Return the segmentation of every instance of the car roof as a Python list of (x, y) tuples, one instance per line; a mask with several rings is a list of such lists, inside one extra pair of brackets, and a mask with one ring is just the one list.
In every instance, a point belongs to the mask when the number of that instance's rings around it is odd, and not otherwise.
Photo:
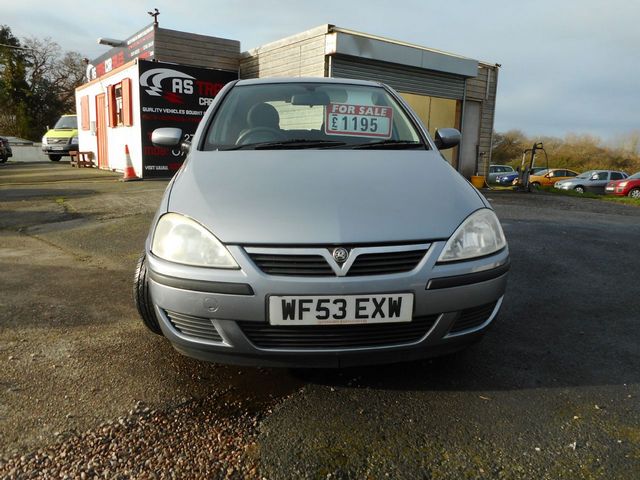
[(236, 85), (241, 86), (247, 85), (270, 84), (295, 83), (320, 83), (344, 85), (357, 85), (379, 87), (383, 85), (382, 83), (373, 81), (322, 77), (269, 77), (271, 78), (246, 79), (238, 81)]

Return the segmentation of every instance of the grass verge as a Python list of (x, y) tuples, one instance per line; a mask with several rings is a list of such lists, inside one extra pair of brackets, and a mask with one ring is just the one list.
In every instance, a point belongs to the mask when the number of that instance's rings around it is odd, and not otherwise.
[(540, 187), (540, 190), (550, 193), (568, 196), (596, 199), (616, 203), (636, 206), (640, 207), (640, 199), (610, 195), (602, 195), (586, 192), (581, 194), (572, 190), (562, 190), (551, 187)]

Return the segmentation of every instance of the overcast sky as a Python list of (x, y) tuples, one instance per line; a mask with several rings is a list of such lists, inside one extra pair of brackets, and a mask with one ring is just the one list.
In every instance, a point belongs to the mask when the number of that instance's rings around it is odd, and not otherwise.
[(67, 50), (75, 50), (90, 58), (98, 57), (108, 48), (96, 44), (97, 37), (126, 38), (152, 21), (146, 12), (156, 6), (160, 11), (160, 26), (167, 28), (240, 40), (243, 51), (325, 23), (418, 44), (501, 65), (495, 130), (521, 129), (529, 134), (562, 136), (568, 133), (590, 133), (606, 139), (640, 128), (640, 0), (486, 0), (482, 1), (460, 0), (385, 0), (326, 0), (314, 2), (306, 0), (238, 0), (232, 1), (176, 0), (94, 0), (87, 2), (60, 0), (2, 0), (0, 7), (0, 24), (8, 25), (16, 36), (50, 37)]

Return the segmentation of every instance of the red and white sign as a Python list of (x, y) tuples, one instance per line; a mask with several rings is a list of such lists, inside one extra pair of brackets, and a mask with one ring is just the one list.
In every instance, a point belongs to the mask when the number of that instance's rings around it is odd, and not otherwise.
[(370, 105), (359, 105), (332, 103), (326, 106), (325, 133), (329, 135), (352, 136), (382, 138), (390, 138), (392, 131), (392, 119), (393, 111), (391, 107)]

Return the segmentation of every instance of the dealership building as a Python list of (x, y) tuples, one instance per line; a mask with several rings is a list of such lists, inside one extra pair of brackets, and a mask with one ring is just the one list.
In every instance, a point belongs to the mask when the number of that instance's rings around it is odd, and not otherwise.
[(171, 176), (185, 160), (180, 150), (152, 146), (150, 137), (153, 129), (164, 126), (180, 127), (188, 141), (209, 104), (224, 84), (238, 78), (286, 77), (329, 77), (363, 79), (386, 83), (400, 93), (433, 135), (436, 129), (452, 127), (463, 132), (460, 147), (442, 152), (446, 159), (464, 176), (486, 175), (490, 161), (498, 72), (496, 65), (420, 46), (341, 28), (327, 24), (242, 53), (239, 41), (175, 31), (150, 25), (91, 63), (88, 73), (90, 80), (76, 90), (80, 151), (91, 152), (99, 168), (121, 171), (126, 167), (125, 145), (137, 176), (144, 178)]

